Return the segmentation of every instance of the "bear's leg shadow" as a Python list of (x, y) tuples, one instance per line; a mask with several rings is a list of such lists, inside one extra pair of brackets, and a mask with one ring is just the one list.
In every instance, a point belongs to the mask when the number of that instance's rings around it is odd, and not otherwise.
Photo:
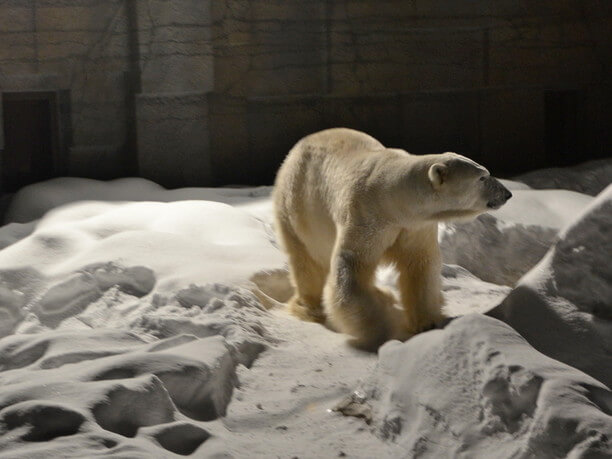
[(398, 284), (402, 305), (404, 309), (410, 332), (417, 333), (429, 329), (436, 323), (444, 319), (441, 309), (444, 303), (441, 291), (441, 257), (437, 239), (437, 222), (435, 229), (431, 229), (417, 232), (402, 231), (395, 246), (391, 257), (396, 264), (399, 272)]
[(303, 320), (313, 322), (324, 323), (326, 319), (322, 304), (323, 289), (327, 273), (309, 254), (305, 246), (291, 228), (278, 221), (277, 227), (283, 246), (288, 254), (290, 281), (295, 293), (289, 300), (287, 304), (290, 313)]

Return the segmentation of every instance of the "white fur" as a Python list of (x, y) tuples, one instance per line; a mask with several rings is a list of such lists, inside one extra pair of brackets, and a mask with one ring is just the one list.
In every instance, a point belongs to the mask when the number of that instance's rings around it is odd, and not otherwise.
[[(455, 153), (417, 156), (398, 149), (389, 149), (367, 134), (344, 128), (338, 128), (315, 133), (300, 140), (289, 153), (278, 173), (274, 193), (276, 225), (283, 246), (289, 256), (291, 280), (296, 292), (289, 302), (290, 311), (302, 319), (323, 322), (327, 316), (336, 328), (353, 336), (357, 345), (372, 348), (391, 338), (405, 338), (428, 327), (441, 318), (442, 296), (440, 286), (441, 259), (437, 239), (437, 221), (473, 217), (487, 210), (487, 204), (493, 197), (481, 177), (488, 178), (488, 171), (473, 161)], [(374, 286), (374, 272), (380, 262), (392, 262), (398, 266), (402, 310), (394, 307), (394, 297)]]

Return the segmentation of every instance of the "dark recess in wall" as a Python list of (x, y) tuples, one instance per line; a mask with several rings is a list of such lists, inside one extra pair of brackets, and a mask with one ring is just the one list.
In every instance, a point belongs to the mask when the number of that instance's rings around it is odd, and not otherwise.
[(547, 163), (556, 166), (564, 166), (571, 165), (585, 151), (583, 120), (583, 106), (584, 96), (579, 90), (566, 90), (562, 91), (545, 91), (545, 142)]
[(51, 178), (59, 172), (57, 168), (59, 149), (59, 133), (57, 115), (57, 101), (56, 94), (51, 92), (37, 93), (29, 93), (6, 93), (2, 94), (5, 145), (2, 154), (2, 182), (4, 190), (11, 192), (31, 183)]

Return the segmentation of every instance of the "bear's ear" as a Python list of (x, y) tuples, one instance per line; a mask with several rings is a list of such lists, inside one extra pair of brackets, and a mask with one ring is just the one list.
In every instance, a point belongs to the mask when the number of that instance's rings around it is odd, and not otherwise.
[(434, 189), (438, 189), (446, 180), (448, 171), (447, 166), (441, 163), (434, 163), (429, 169), (428, 173), (429, 179)]

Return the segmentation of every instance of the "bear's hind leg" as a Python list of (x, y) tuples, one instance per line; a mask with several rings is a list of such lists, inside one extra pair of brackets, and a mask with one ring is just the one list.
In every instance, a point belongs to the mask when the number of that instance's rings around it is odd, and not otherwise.
[(289, 268), (290, 280), (295, 292), (287, 304), (290, 313), (303, 320), (313, 322), (324, 323), (326, 319), (322, 305), (322, 294), (327, 272), (311, 257), (302, 241), (296, 236), (292, 229), (279, 222), (277, 229), (289, 258)]

